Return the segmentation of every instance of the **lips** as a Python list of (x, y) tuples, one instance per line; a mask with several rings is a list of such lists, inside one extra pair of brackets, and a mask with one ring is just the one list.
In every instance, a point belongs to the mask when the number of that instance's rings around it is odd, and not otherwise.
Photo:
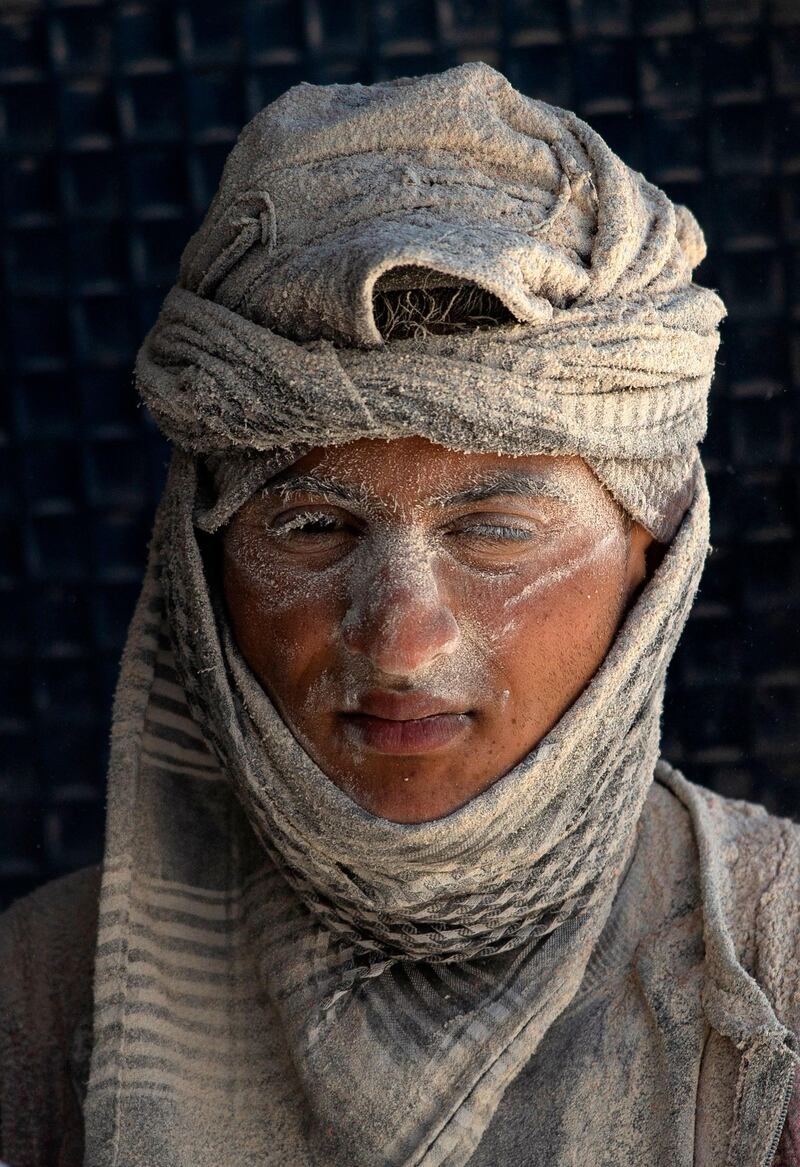
[(424, 693), (402, 693), (383, 691), (371, 691), (363, 696), (358, 709), (344, 712), (340, 715), (348, 733), (361, 745), (380, 753), (400, 755), (427, 753), (447, 746), (466, 732), (471, 722), (470, 713), (455, 709), (440, 699)]
[(364, 694), (356, 709), (345, 711), (346, 714), (361, 715), (393, 721), (407, 721), (447, 714), (460, 714), (466, 711), (462, 709), (454, 709), (452, 703), (423, 692), (396, 692), (385, 690), (371, 690)]

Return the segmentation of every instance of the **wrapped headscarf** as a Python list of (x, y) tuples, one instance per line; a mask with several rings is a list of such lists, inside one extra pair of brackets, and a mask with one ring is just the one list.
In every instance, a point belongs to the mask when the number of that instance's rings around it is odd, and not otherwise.
[[(522, 96), (486, 65), (469, 65), (432, 76), (369, 86), (296, 86), (251, 121), (230, 157), (208, 215), (182, 257), (179, 286), (171, 291), (136, 363), (139, 389), (164, 431), (179, 447), (198, 453), (295, 451), (309, 445), (415, 434), (456, 449), (582, 455), (625, 508), (659, 539), (669, 541), (690, 500), (724, 306), (716, 294), (693, 283), (690, 274), (706, 253), (703, 236), (692, 214), (624, 164), (595, 132), (572, 113)], [(481, 331), (383, 343), (372, 314), (374, 288), (419, 282), (419, 268), (493, 292), (520, 324)]]
[[(708, 545), (708, 499), (698, 454), (723, 305), (690, 277), (705, 248), (694, 217), (629, 168), (577, 116), (522, 96), (486, 65), (472, 64), (434, 75), (373, 85), (296, 86), (249, 123), (227, 162), (221, 185), (136, 363), (139, 389), (176, 451), (156, 524), (148, 572), (126, 651), (116, 702), (95, 992), (95, 1039), (86, 1107), (87, 1167), (270, 1164), (460, 1166), (474, 1154), (511, 1084), (576, 996), (623, 882), (637, 876), (637, 831), (652, 791), (665, 672), (695, 593)], [(485, 792), (442, 820), (408, 825), (372, 817), (331, 782), (292, 734), (240, 655), (209, 569), (205, 542), (261, 483), (315, 446), (413, 434), (459, 450), (581, 455), (624, 507), (669, 547), (589, 687), (530, 754)], [(710, 945), (706, 995), (717, 1031), (742, 1049), (758, 1034), (748, 1069), (760, 1098), (757, 1123), (734, 1121), (730, 1167), (749, 1167), (753, 1148), (770, 1144), (795, 1056), (792, 1035), (726, 944)], [(498, 298), (514, 319), (491, 329), (383, 341), (374, 321), (373, 292), (432, 280), (449, 286), (478, 285)], [(646, 1132), (634, 1118), (615, 1129), (620, 1163), (652, 1139), (664, 1147), (686, 1116), (678, 1103), (670, 1119)], [(697, 1074), (704, 1023), (675, 1029), (666, 1015), (656, 1041), (668, 1063), (674, 1047)], [(686, 781), (662, 767), (661, 778), (701, 821), (702, 803)], [(532, 1161), (564, 1164), (540, 1130), (531, 1134)], [(719, 934), (727, 936), (729, 904), (716, 885), (708, 894)], [(642, 1102), (655, 1081), (646, 1061), (629, 1085)], [(609, 1101), (600, 1087), (580, 1117), (587, 1130)], [(627, 1062), (620, 1047), (608, 1062), (609, 1078)]]

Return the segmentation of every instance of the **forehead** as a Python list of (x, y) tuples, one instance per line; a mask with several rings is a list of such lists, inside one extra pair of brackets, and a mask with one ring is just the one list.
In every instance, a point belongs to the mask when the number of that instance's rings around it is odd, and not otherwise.
[(319, 448), (310, 452), (275, 479), (273, 485), (313, 492), (315, 482), (341, 485), (363, 497), (367, 496), (405, 507), (437, 503), (456, 495), (476, 498), (491, 493), (513, 493), (521, 497), (542, 493), (572, 501), (584, 499), (602, 500), (608, 493), (586, 464), (576, 456), (527, 455), (518, 457), (505, 454), (454, 451), (419, 437), (407, 437), (393, 440), (362, 439), (339, 446)]

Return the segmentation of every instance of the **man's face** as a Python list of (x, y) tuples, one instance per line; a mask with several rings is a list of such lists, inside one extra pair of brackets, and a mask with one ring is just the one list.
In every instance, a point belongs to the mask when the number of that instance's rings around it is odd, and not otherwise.
[(224, 532), (224, 591), (233, 631), (246, 661), (299, 741), (332, 781), (372, 814), (402, 823), (440, 818), (474, 797), (521, 760), (551, 728), (588, 683), (605, 656), (628, 605), (645, 575), (645, 551), (651, 537), (635, 523), (631, 527), (606, 490), (580, 458), (456, 453), (417, 437), (388, 441), (366, 439), (310, 452), (239, 510)]

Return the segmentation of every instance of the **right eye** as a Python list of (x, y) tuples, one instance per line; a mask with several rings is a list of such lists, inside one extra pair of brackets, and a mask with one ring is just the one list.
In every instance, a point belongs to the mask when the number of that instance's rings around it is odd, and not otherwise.
[(340, 559), (351, 550), (362, 528), (354, 516), (327, 508), (307, 507), (295, 507), (278, 513), (265, 522), (263, 529), (277, 550), (309, 567), (326, 567)]

